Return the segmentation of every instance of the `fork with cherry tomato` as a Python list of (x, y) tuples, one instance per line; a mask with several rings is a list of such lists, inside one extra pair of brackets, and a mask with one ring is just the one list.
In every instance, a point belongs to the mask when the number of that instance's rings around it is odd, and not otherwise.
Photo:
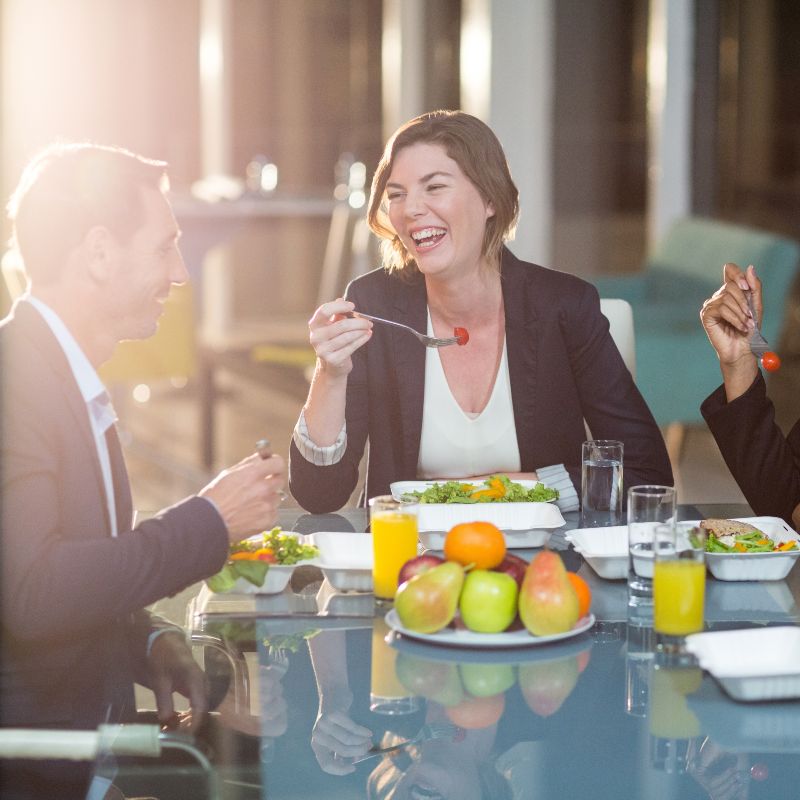
[(460, 327), (454, 327), (454, 336), (446, 338), (433, 337), (419, 332), (407, 325), (398, 322), (377, 317), (357, 311), (353, 311), (344, 315), (351, 318), (360, 317), (370, 320), (374, 322), (391, 325), (399, 328), (404, 329), (412, 334), (420, 341), (428, 347), (443, 347), (455, 344), (461, 346), (466, 345), (469, 340), (469, 335), (467, 329)]
[[(761, 364), (764, 369), (768, 371), (776, 371), (781, 366), (781, 361), (778, 355), (769, 349), (769, 344), (762, 334), (757, 323), (750, 341), (750, 349), (753, 354), (760, 359)], [(752, 291), (745, 292), (749, 308), (751, 312), (753, 320), (756, 321), (756, 316), (752, 298)]]

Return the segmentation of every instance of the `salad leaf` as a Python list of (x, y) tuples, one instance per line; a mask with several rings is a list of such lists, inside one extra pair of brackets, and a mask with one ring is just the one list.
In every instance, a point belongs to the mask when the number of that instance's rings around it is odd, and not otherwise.
[(713, 532), (709, 532), (706, 540), (705, 551), (713, 553), (749, 553), (785, 551), (797, 550), (796, 542), (780, 544), (777, 543), (761, 531), (752, 531), (744, 534), (739, 534), (734, 537), (734, 544), (730, 545), (720, 540)]
[[(470, 504), (490, 502), (546, 502), (558, 499), (559, 495), (558, 491), (547, 487), (539, 481), (530, 490), (520, 484), (510, 480), (506, 475), (493, 475), (480, 483), (472, 483), (461, 481), (448, 481), (441, 483), (434, 483), (423, 491), (410, 492), (407, 496), (415, 499), (422, 504), (436, 504), (465, 503)], [(484, 491), (494, 488), (499, 480), (505, 490), (501, 497), (495, 491)]]

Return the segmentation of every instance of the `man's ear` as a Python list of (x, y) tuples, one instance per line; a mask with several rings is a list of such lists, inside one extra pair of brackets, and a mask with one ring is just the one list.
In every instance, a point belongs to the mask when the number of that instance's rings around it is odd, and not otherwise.
[(85, 250), (88, 273), (96, 282), (105, 282), (110, 279), (113, 262), (113, 253), (116, 246), (116, 242), (113, 236), (105, 226), (94, 226), (86, 234), (83, 241), (83, 246)]

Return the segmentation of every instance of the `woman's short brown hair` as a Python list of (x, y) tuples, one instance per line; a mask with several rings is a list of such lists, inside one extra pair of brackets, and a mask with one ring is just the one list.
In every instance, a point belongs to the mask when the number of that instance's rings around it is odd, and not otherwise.
[(484, 201), (492, 204), (495, 214), (487, 220), (482, 253), (493, 265), (499, 265), (499, 255), (505, 241), (513, 236), (519, 213), (518, 190), (512, 179), (502, 146), (491, 129), (479, 119), (461, 111), (440, 110), (421, 115), (402, 125), (388, 141), (373, 178), (367, 218), (370, 229), (383, 240), (382, 247), (384, 266), (391, 271), (416, 266), (391, 225), (383, 202), (386, 185), (391, 174), (396, 156), (403, 149), (415, 143), (430, 143), (442, 146), (480, 193)]

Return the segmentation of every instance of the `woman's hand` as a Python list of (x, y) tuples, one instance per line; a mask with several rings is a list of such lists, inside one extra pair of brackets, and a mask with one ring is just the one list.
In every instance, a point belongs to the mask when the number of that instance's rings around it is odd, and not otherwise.
[(320, 709), (312, 731), (311, 746), (320, 767), (326, 772), (333, 775), (345, 775), (354, 771), (353, 759), (365, 755), (372, 745), (372, 731), (354, 722), (350, 717), (347, 710), (336, 709), (327, 712)]
[(704, 303), (700, 313), (701, 321), (711, 343), (723, 364), (734, 363), (745, 355), (750, 355), (749, 338), (755, 326), (756, 321), (751, 318), (745, 291), (752, 291), (755, 310), (761, 315), (761, 282), (755, 275), (752, 265), (743, 273), (736, 264), (729, 263), (724, 266), (724, 284), (713, 296)]
[(724, 284), (713, 296), (704, 303), (700, 313), (701, 320), (710, 342), (718, 354), (727, 396), (729, 402), (744, 393), (752, 383), (758, 371), (757, 361), (750, 350), (750, 338), (758, 320), (754, 320), (750, 312), (745, 292), (752, 292), (753, 305), (759, 320), (762, 314), (761, 284), (751, 264), (744, 273), (736, 264), (726, 263), (723, 269)]
[(354, 304), (341, 298), (319, 306), (309, 322), (309, 340), (318, 358), (318, 367), (332, 376), (346, 376), (352, 369), (352, 354), (370, 339), (372, 331), (372, 323), (368, 320), (359, 317), (351, 318), (344, 316), (354, 310)]

